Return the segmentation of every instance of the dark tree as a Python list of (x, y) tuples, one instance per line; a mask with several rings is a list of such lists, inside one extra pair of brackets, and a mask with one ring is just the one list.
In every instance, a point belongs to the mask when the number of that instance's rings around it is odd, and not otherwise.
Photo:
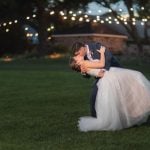
[[(133, 24), (133, 18), (137, 19), (135, 20), (140, 20), (145, 17), (146, 18), (150, 12), (150, 1), (148, 0), (114, 0), (94, 0), (92, 1), (96, 2), (102, 6), (107, 8), (111, 10), (112, 15), (117, 19), (126, 30), (135, 42), (137, 45), (139, 50), (139, 54), (142, 54), (143, 45), (143, 41), (147, 43), (150, 42), (150, 37), (148, 37), (148, 22), (145, 22), (144, 26), (145, 32), (144, 36), (145, 34), (144, 40), (140, 35), (138, 32), (137, 26)], [(121, 1), (124, 3), (124, 4), (127, 10), (128, 16), (129, 16), (127, 20), (127, 25), (121, 18), (121, 12), (120, 12), (117, 10), (113, 9), (112, 4), (116, 4)]]
[[(21, 29), (23, 30), (24, 25), (28, 25), (35, 29), (36, 30), (38, 34), (38, 38), (39, 42), (37, 50), (38, 50), (39, 56), (41, 56), (45, 54), (47, 47), (48, 43), (47, 38), (49, 35), (48, 31), (47, 33), (47, 28), (49, 27), (51, 23), (55, 23), (56, 25), (56, 27), (61, 25), (62, 27), (63, 25), (64, 24), (60, 24), (59, 11), (63, 10), (67, 12), (68, 11), (71, 9), (73, 10), (77, 10), (80, 9), (85, 10), (87, 5), (90, 0), (82, 0), (84, 1), (77, 0), (73, 1), (67, 0), (25, 0), (27, 1), (21, 0), (6, 0), (0, 2), (0, 10), (1, 22), (8, 21), (9, 19), (13, 19), (17, 18), (18, 19), (18, 23)], [(28, 20), (27, 21), (26, 16), (32, 16), (33, 14), (34, 13), (36, 14), (36, 18), (33, 18)], [(51, 11), (54, 10), (55, 12), (55, 17), (50, 17), (49, 11), (50, 12)]]

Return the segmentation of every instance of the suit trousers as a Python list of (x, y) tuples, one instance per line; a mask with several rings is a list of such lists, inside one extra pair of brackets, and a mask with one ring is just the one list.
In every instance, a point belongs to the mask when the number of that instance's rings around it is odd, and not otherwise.
[(90, 105), (91, 115), (92, 117), (96, 117), (95, 103), (96, 102), (97, 90), (98, 90), (97, 86), (97, 82), (98, 82), (100, 78), (96, 78), (92, 88), (92, 91), (90, 101)]

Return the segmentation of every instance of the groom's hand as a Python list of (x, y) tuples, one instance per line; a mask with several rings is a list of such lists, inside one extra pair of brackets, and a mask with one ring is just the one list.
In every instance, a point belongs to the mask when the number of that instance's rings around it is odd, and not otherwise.
[(103, 78), (102, 77), (104, 76), (105, 70), (100, 70), (97, 77)]

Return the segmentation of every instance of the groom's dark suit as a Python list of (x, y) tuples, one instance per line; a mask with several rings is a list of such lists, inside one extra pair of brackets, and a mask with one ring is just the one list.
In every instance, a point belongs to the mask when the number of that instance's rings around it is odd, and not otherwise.
[[(109, 70), (111, 66), (118, 67), (120, 67), (120, 64), (118, 62), (109, 50), (106, 49), (105, 52), (105, 65), (104, 69)], [(87, 43), (89, 50), (93, 59), (100, 59), (100, 53), (96, 50), (100, 50), (101, 44), (97, 42), (90, 42), (92, 43)], [(100, 78), (96, 78), (96, 80), (94, 84), (92, 89), (92, 93), (90, 102), (91, 104), (90, 103), (91, 107), (91, 115), (94, 117), (96, 117), (95, 104), (95, 103), (97, 92), (98, 88), (97, 90), (97, 85), (96, 85), (99, 79)], [(86, 60), (90, 60), (89, 59), (86, 55), (85, 58)]]

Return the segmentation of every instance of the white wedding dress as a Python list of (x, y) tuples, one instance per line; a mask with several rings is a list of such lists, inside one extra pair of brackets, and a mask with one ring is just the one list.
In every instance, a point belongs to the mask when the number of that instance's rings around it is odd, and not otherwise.
[[(127, 69), (111, 67), (110, 70), (105, 72), (104, 77), (100, 79), (97, 83), (98, 88), (95, 106), (96, 111), (97, 115), (97, 118), (91, 117), (89, 116), (81, 117), (78, 122), (78, 126), (80, 131), (84, 131), (103, 130), (119, 130), (121, 129), (130, 127), (134, 125), (138, 125), (146, 121), (147, 121), (148, 117), (150, 113), (150, 83), (142, 73), (137, 71)], [(91, 75), (96, 75), (99, 71), (99, 69), (93, 69), (89, 71), (90, 76)]]

